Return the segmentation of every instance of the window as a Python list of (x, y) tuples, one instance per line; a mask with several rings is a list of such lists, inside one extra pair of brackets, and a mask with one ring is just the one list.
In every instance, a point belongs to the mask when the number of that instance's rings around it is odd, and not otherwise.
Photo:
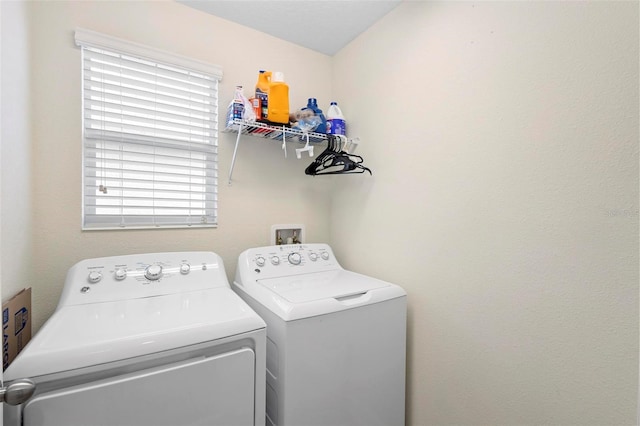
[(82, 49), (83, 139), (83, 229), (113, 229), (217, 226), (217, 190), (218, 82), (223, 74), (218, 67), (85, 30), (77, 30), (75, 34), (76, 43)]

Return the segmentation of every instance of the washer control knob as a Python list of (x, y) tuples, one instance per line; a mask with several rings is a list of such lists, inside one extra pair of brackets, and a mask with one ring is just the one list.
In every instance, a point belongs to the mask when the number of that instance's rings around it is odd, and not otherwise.
[(96, 271), (91, 271), (88, 275), (88, 277), (87, 278), (89, 283), (97, 283), (102, 279), (102, 275), (100, 272)]
[(288, 259), (289, 263), (294, 265), (298, 265), (300, 264), (302, 259), (300, 254), (296, 252), (289, 254)]
[(327, 252), (322, 252), (321, 255), (322, 259), (327, 260), (329, 259), (329, 253)]
[(312, 252), (312, 253), (309, 254), (309, 256), (310, 260), (315, 262), (316, 260), (317, 262), (318, 256), (317, 254)]
[(270, 260), (273, 265), (279, 265), (280, 263), (280, 258), (277, 256), (272, 256)]
[(120, 281), (126, 278), (127, 274), (127, 273), (126, 269), (119, 268), (115, 271), (114, 275), (115, 279), (119, 281)]
[(162, 275), (162, 266), (160, 265), (151, 265), (146, 268), (145, 273), (145, 277), (149, 280), (158, 280)]
[(257, 265), (257, 266), (262, 267), (265, 265), (266, 261), (264, 257), (257, 257), (255, 261)]
[(182, 263), (180, 267), (180, 270), (181, 274), (185, 275), (189, 273), (190, 271), (190, 264), (186, 263)]

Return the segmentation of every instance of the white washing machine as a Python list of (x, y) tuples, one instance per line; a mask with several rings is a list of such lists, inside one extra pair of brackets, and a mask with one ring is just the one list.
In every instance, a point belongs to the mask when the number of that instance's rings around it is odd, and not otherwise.
[(35, 394), (23, 404), (4, 407), (4, 425), (96, 426), (264, 425), (266, 334), (264, 321), (230, 289), (221, 257), (211, 252), (176, 252), (109, 257), (80, 261), (69, 270), (60, 301), (54, 313), (4, 373), (5, 382), (19, 384), (21, 379), (30, 378), (35, 384)]
[(267, 322), (267, 424), (281, 426), (375, 426), (404, 426), (405, 412), (406, 300), (406, 293), (400, 286), (342, 269), (329, 246), (325, 244), (304, 244), (251, 248), (240, 255), (233, 289)]

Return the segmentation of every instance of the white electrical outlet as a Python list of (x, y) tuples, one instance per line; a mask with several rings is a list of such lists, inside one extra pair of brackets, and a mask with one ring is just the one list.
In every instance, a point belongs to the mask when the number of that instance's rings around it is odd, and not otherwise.
[(270, 240), (271, 245), (290, 244), (299, 244), (305, 242), (305, 226), (302, 224), (280, 224), (276, 225), (272, 225), (271, 229)]

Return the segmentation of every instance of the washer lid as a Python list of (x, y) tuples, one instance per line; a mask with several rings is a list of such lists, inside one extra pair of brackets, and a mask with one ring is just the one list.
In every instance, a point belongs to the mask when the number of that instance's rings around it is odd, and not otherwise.
[(260, 280), (258, 282), (291, 303), (297, 304), (332, 298), (336, 299), (363, 294), (371, 290), (389, 286), (390, 284), (382, 281), (340, 269), (336, 270)]
[(399, 297), (406, 296), (404, 290), (398, 286), (384, 281), (342, 269), (262, 279), (251, 283), (234, 283), (234, 285), (286, 321), (321, 315), (381, 302)]
[(25, 377), (34, 377), (112, 362), (207, 342), (264, 328), (266, 323), (228, 287), (207, 290), (112, 302), (66, 306), (58, 309), (12, 363), (4, 373), (4, 380), (12, 380)]

